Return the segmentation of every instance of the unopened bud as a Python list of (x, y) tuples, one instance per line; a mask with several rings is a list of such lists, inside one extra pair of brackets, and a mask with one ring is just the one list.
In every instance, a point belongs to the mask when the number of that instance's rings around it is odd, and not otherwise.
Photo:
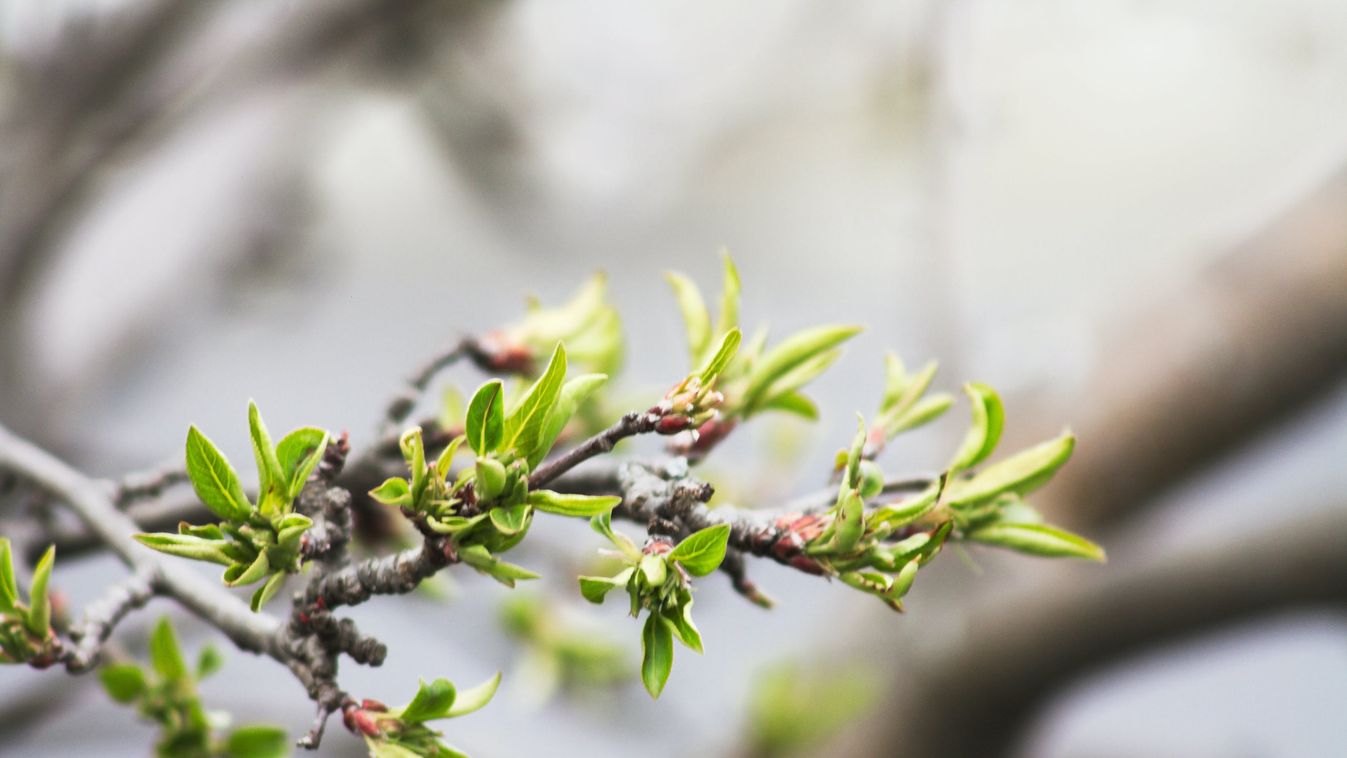
[(386, 705), (377, 700), (371, 699), (365, 699), (361, 701), (361, 709), (374, 712), (385, 712), (388, 710)]
[(344, 714), (343, 720), (348, 730), (361, 733), (371, 737), (379, 736), (381, 732), (376, 719), (368, 712), (362, 709), (352, 709)]
[(665, 435), (673, 435), (685, 430), (691, 426), (691, 422), (686, 416), (680, 415), (665, 415), (656, 424), (655, 430), (658, 434)]

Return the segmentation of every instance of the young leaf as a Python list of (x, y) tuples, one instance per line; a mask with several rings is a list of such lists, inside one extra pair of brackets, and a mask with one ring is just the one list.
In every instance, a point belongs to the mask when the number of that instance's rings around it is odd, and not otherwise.
[(149, 652), (152, 666), (161, 679), (170, 682), (184, 681), (189, 675), (186, 664), (182, 657), (176, 636), (169, 619), (166, 615), (156, 623), (149, 640)]
[(723, 333), (738, 326), (739, 322), (740, 279), (736, 268), (728, 252), (723, 252), (724, 271), (722, 292), (719, 315), (716, 328), (716, 333)]
[(245, 521), (253, 510), (234, 469), (225, 457), (212, 442), (194, 425), (189, 428), (186, 446), (186, 468), (194, 489), (198, 496), (207, 507), (220, 518), (229, 521)]
[(539, 575), (519, 566), (502, 561), (492, 554), (483, 546), (479, 544), (472, 544), (460, 548), (460, 558), (480, 572), (487, 574), (508, 587), (514, 588), (515, 581), (539, 578)]
[(803, 331), (791, 336), (756, 361), (749, 375), (748, 382), (741, 402), (746, 414), (755, 409), (773, 383), (796, 367), (837, 346), (862, 330), (857, 326), (823, 326)]
[(840, 554), (850, 553), (856, 546), (863, 532), (864, 523), (863, 512), (863, 500), (857, 490), (849, 489), (842, 497), (836, 509), (833, 524), (834, 533), (832, 541), (828, 546), (829, 552)]
[(642, 643), (643, 657), (641, 671), (643, 684), (653, 698), (658, 698), (664, 687), (671, 671), (673, 656), (672, 637), (668, 621), (658, 614), (651, 614), (647, 617), (642, 634)]
[(436, 472), (441, 479), (445, 479), (448, 475), (452, 466), (454, 457), (462, 443), (466, 438), (461, 435), (452, 439), (441, 453), (436, 464)]
[(986, 502), (1005, 492), (1012, 492), (1022, 496), (1047, 482), (1061, 465), (1069, 459), (1074, 447), (1074, 436), (1068, 431), (1057, 438), (1025, 450), (985, 468), (971, 479), (954, 482), (950, 487), (949, 504), (955, 508), (966, 508)]
[[(256, 557), (248, 567), (235, 575), (233, 579), (226, 582), (230, 587), (247, 585), (259, 580), (269, 572), (270, 568), (266, 550), (258, 552)], [(230, 570), (226, 571), (227, 576)]]
[(490, 702), (498, 689), (501, 679), (501, 675), (499, 671), (496, 675), (478, 685), (460, 693), (446, 715), (447, 718), (456, 718), (479, 710)]
[(665, 558), (657, 555), (649, 554), (642, 557), (639, 567), (649, 586), (656, 587), (662, 586), (668, 576), (668, 567)]
[(611, 523), (611, 511), (606, 511), (590, 519), (590, 523), (593, 530), (606, 538), (625, 555), (633, 561), (640, 561), (641, 553), (629, 537), (613, 529)]
[(284, 758), (290, 754), (290, 742), (285, 731), (279, 727), (262, 725), (240, 727), (229, 734), (225, 744), (225, 752), (229, 758)]
[(189, 535), (176, 535), (164, 533), (139, 533), (132, 536), (139, 542), (157, 551), (180, 557), (210, 562), (227, 566), (234, 562), (223, 550), (229, 543), (223, 539), (207, 539)]
[(717, 350), (700, 370), (699, 374), (700, 380), (703, 386), (709, 385), (721, 374), (735, 356), (742, 339), (741, 331), (737, 327), (731, 329), (724, 334)]
[(1105, 552), (1100, 546), (1084, 538), (1061, 529), (1042, 524), (1022, 523), (995, 523), (977, 529), (965, 535), (969, 540), (1007, 548), (1028, 554), (1047, 557), (1073, 557), (1101, 562), (1105, 562)]
[(250, 605), (253, 612), (258, 612), (277, 594), (284, 584), (287, 575), (285, 571), (278, 571), (270, 575), (264, 584), (255, 591), (251, 598)]
[(622, 498), (617, 496), (592, 496), (560, 493), (548, 490), (535, 490), (528, 493), (526, 502), (541, 511), (564, 516), (583, 517), (588, 518), (611, 512), (614, 507), (621, 503)]
[(548, 365), (544, 372), (527, 391), (507, 416), (504, 423), (503, 449), (516, 451), (521, 457), (529, 458), (537, 452), (544, 434), (544, 428), (549, 414), (558, 400), (567, 369), (566, 352), (563, 343), (557, 343)]
[(398, 718), (405, 723), (414, 724), (446, 717), (456, 698), (456, 691), (451, 682), (443, 678), (438, 678), (428, 685), (423, 679), (413, 700), (401, 709)]
[(665, 276), (672, 288), (684, 321), (691, 364), (696, 366), (707, 350), (712, 337), (709, 313), (698, 287), (693, 281), (682, 275), (674, 272), (666, 272)]
[(122, 704), (129, 704), (139, 698), (147, 690), (147, 683), (143, 671), (137, 666), (133, 664), (116, 664), (102, 667), (99, 672), (99, 678), (110, 697), (115, 701)]
[(12, 552), (10, 540), (4, 537), (0, 537), (0, 612), (13, 610), (18, 601), (18, 593), (12, 560)]
[(558, 437), (572, 417), (579, 406), (609, 379), (606, 374), (587, 374), (571, 379), (563, 384), (557, 400), (549, 412), (536, 448), (527, 458), (530, 468), (536, 467), (551, 449)]
[(195, 676), (197, 680), (205, 679), (217, 671), (223, 666), (224, 658), (214, 645), (207, 645), (201, 649), (198, 656)]
[(499, 379), (493, 379), (480, 387), (474, 395), (468, 407), (466, 423), (466, 432), (469, 446), (479, 455), (485, 455), (498, 449), (502, 440), (504, 429), (503, 384)]
[(817, 421), (819, 417), (818, 409), (813, 400), (797, 392), (785, 392), (775, 396), (761, 405), (761, 410), (776, 410), (789, 413), (811, 421)]
[(582, 576), (578, 578), (582, 596), (591, 603), (602, 604), (606, 594), (616, 588), (625, 587), (630, 578), (634, 572), (635, 568), (628, 568), (613, 577), (602, 577)]
[(950, 394), (940, 393), (920, 400), (902, 413), (891, 419), (887, 419), (882, 423), (887, 437), (891, 439), (899, 433), (924, 425), (936, 419), (944, 413), (953, 405), (954, 399)]
[(480, 500), (486, 501), (493, 500), (503, 493), (507, 482), (507, 473), (503, 464), (496, 459), (485, 457), (479, 457), (475, 464), (476, 478), (475, 488)]
[(667, 606), (662, 613), (673, 631), (684, 645), (698, 653), (703, 653), (703, 642), (699, 631), (693, 621), (691, 615), (693, 600), (689, 591), (679, 606)]
[(267, 429), (261, 418), (259, 410), (255, 402), (249, 401), (249, 422), (250, 436), (259, 474), (259, 507), (266, 511), (279, 505), (276, 501), (283, 497), (283, 491), (287, 489), (288, 483), (280, 464)]
[(988, 457), (993, 451), (999, 441), (1004, 424), (1004, 409), (997, 393), (988, 385), (977, 383), (970, 383), (963, 387), (971, 402), (972, 414), (972, 424), (954, 457), (949, 467), (951, 471), (959, 471), (970, 468)]
[(37, 635), (46, 635), (50, 626), (51, 606), (48, 596), (47, 588), (55, 556), (55, 546), (51, 545), (44, 553), (34, 570), (30, 589), (28, 614), (25, 625), (30, 633)]
[(374, 500), (385, 505), (394, 506), (408, 506), (412, 504), (409, 485), (406, 479), (395, 477), (388, 479), (378, 487), (368, 493)]
[(325, 430), (314, 427), (301, 427), (290, 432), (281, 440), (276, 449), (276, 453), (282, 473), (287, 499), (292, 500), (298, 496), (308, 478), (325, 453), (329, 434)]
[(731, 528), (729, 524), (725, 523), (705, 528), (690, 535), (679, 543), (668, 555), (669, 559), (679, 562), (693, 576), (705, 576), (716, 570), (724, 559)]
[(488, 512), (490, 520), (497, 531), (506, 536), (512, 536), (518, 534), (528, 527), (531, 508), (528, 504), (520, 504), (514, 506), (493, 508)]

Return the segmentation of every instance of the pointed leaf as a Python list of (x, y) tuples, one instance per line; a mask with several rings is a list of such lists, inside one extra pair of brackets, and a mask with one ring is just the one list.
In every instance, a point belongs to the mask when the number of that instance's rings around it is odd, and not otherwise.
[(693, 281), (682, 275), (674, 272), (666, 272), (665, 276), (673, 290), (684, 322), (691, 365), (697, 365), (708, 348), (712, 338), (710, 316), (699, 289)]
[(259, 508), (268, 513), (280, 505), (279, 500), (285, 498), (288, 484), (266, 427), (255, 402), (249, 401), (249, 422), (250, 436), (259, 474)]
[(786, 412), (813, 421), (818, 420), (819, 416), (818, 408), (813, 400), (797, 392), (786, 392), (775, 396), (762, 404), (760, 411), (776, 410)]
[(283, 571), (278, 571), (270, 575), (265, 583), (255, 591), (249, 604), (253, 612), (258, 612), (282, 589), (287, 574)]
[(531, 508), (527, 503), (514, 506), (492, 508), (488, 513), (490, 520), (497, 531), (504, 535), (511, 536), (518, 534), (528, 527)]
[(478, 685), (460, 693), (447, 714), (447, 718), (456, 718), (479, 710), (490, 702), (498, 689), (501, 679), (501, 675), (499, 671), (496, 675)]
[(12, 560), (12, 552), (10, 540), (4, 537), (0, 537), (0, 612), (12, 610), (18, 602), (18, 592)]
[(555, 442), (580, 405), (607, 381), (608, 376), (604, 374), (586, 374), (574, 378), (564, 383), (557, 400), (549, 413), (536, 449), (526, 458), (530, 468), (536, 467), (552, 448)]
[(252, 506), (248, 500), (236, 472), (225, 457), (212, 442), (193, 425), (189, 429), (186, 447), (186, 468), (194, 489), (198, 496), (207, 507), (220, 518), (230, 521), (245, 521), (252, 511)]
[(222, 655), (214, 645), (206, 645), (201, 650), (198, 656), (195, 676), (197, 680), (205, 679), (217, 671), (223, 666), (224, 660)]
[(999, 441), (1004, 424), (1004, 409), (997, 393), (990, 387), (984, 384), (970, 383), (963, 387), (971, 402), (972, 424), (949, 467), (951, 471), (959, 471), (970, 468), (988, 457), (993, 451)]
[(590, 518), (604, 513), (608, 513), (623, 500), (619, 496), (594, 496), (560, 493), (548, 490), (535, 490), (528, 493), (526, 502), (544, 512), (565, 516)]
[(948, 501), (953, 508), (966, 508), (986, 502), (1005, 492), (1011, 492), (1023, 496), (1047, 482), (1057, 470), (1069, 459), (1074, 447), (1075, 437), (1068, 432), (1057, 438), (1025, 450), (985, 468), (971, 479), (951, 483)]
[(727, 252), (723, 252), (724, 276), (719, 315), (715, 332), (722, 333), (739, 326), (739, 306), (741, 286), (739, 275), (731, 257)]
[(469, 404), (466, 422), (466, 433), (469, 446), (480, 456), (499, 449), (504, 432), (503, 383), (498, 379), (494, 379), (480, 386)]
[(700, 371), (699, 376), (703, 386), (709, 385), (720, 375), (733, 359), (743, 336), (737, 327), (730, 330), (723, 335), (716, 351), (707, 361)]
[(44, 636), (49, 630), (51, 618), (51, 607), (47, 589), (55, 557), (55, 546), (51, 545), (45, 552), (34, 569), (29, 598), (29, 610), (25, 625), (30, 633)]
[(861, 326), (823, 326), (806, 330), (793, 335), (765, 354), (755, 363), (749, 375), (748, 382), (741, 402), (746, 414), (751, 412), (764, 397), (764, 393), (778, 379), (798, 366), (839, 345), (861, 331)]
[(669, 559), (679, 562), (693, 576), (705, 576), (716, 570), (724, 559), (731, 530), (729, 523), (724, 523), (702, 529), (690, 535), (679, 543), (668, 555)]
[(399, 477), (394, 477), (388, 479), (378, 487), (368, 493), (374, 500), (385, 505), (394, 506), (410, 506), (412, 503), (409, 484), (407, 480)]
[(582, 596), (591, 603), (602, 604), (608, 592), (620, 587), (625, 587), (634, 572), (634, 568), (628, 568), (613, 577), (604, 577), (582, 576), (578, 578)]
[(668, 621), (658, 614), (652, 614), (647, 617), (642, 635), (643, 658), (641, 671), (643, 684), (653, 698), (658, 698), (664, 688), (671, 671), (673, 656), (672, 637)]
[(325, 453), (329, 436), (327, 431), (314, 427), (302, 427), (289, 432), (278, 444), (276, 451), (286, 489), (287, 497), (291, 500), (298, 496), (308, 478)]
[(997, 523), (981, 527), (965, 535), (969, 540), (1007, 548), (1028, 554), (1047, 557), (1073, 557), (1101, 562), (1105, 562), (1105, 552), (1100, 546), (1084, 538), (1061, 529), (1042, 524), (1022, 523)]
[(229, 541), (222, 539), (209, 539), (188, 535), (178, 535), (163, 533), (140, 533), (132, 536), (139, 542), (157, 551), (171, 555), (228, 566), (234, 561), (223, 551)]
[(567, 369), (566, 351), (563, 344), (558, 341), (545, 372), (532, 385), (505, 419), (503, 450), (513, 450), (526, 459), (534, 455), (539, 448), (548, 416), (558, 400)]
[(428, 684), (422, 680), (412, 701), (400, 709), (399, 719), (406, 723), (413, 724), (446, 717), (456, 698), (456, 691), (450, 680), (439, 678)]
[(138, 699), (147, 690), (147, 683), (143, 671), (137, 666), (133, 664), (116, 664), (102, 667), (99, 671), (99, 678), (110, 697), (115, 701), (122, 704), (129, 704)]
[(165, 615), (156, 624), (149, 639), (149, 651), (152, 667), (162, 680), (169, 682), (184, 681), (190, 676), (169, 618)]

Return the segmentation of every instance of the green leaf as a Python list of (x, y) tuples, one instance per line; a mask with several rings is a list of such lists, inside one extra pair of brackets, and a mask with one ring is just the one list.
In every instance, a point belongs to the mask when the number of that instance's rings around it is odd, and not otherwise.
[(51, 606), (47, 590), (49, 580), (55, 556), (55, 546), (51, 545), (44, 553), (34, 570), (30, 589), (28, 614), (25, 625), (31, 634), (45, 636), (50, 626)]
[(574, 378), (564, 383), (555, 404), (549, 412), (536, 448), (526, 459), (531, 469), (535, 467), (551, 449), (557, 439), (580, 405), (608, 380), (607, 374), (586, 374)]
[(375, 500), (385, 505), (398, 507), (403, 506), (410, 506), (412, 502), (408, 480), (397, 477), (388, 479), (376, 489), (370, 491), (369, 495)]
[(480, 544), (472, 544), (460, 548), (460, 557), (471, 566), (479, 571), (488, 575), (507, 586), (513, 588), (517, 580), (537, 579), (539, 575), (522, 567), (502, 561)]
[(265, 513), (271, 513), (280, 507), (279, 500), (285, 498), (285, 492), (288, 488), (288, 482), (282, 469), (268, 432), (255, 402), (249, 401), (249, 422), (250, 436), (259, 474), (259, 508)]
[(975, 529), (965, 536), (969, 540), (1007, 548), (1028, 554), (1047, 557), (1073, 557), (1102, 562), (1106, 560), (1105, 552), (1100, 546), (1078, 535), (1044, 524), (1022, 523), (995, 523)]
[(283, 758), (290, 754), (290, 743), (286, 731), (279, 727), (263, 725), (253, 725), (239, 728), (230, 733), (225, 744), (225, 752), (229, 758)]
[(213, 645), (206, 645), (200, 651), (196, 666), (196, 678), (200, 680), (208, 677), (219, 670), (223, 665), (224, 659), (218, 648)]
[(429, 472), (427, 472), (424, 442), (422, 429), (418, 426), (405, 431), (399, 439), (399, 445), (409, 469), (411, 475), (410, 484), (410, 496), (413, 504), (419, 504), (429, 482)]
[(668, 566), (665, 558), (659, 555), (647, 554), (642, 557), (639, 567), (649, 586), (654, 587), (660, 587), (666, 580), (668, 573)]
[(693, 281), (683, 275), (673, 272), (666, 272), (665, 276), (673, 290), (684, 322), (691, 365), (697, 365), (707, 350), (712, 337), (710, 320), (710, 316), (699, 289)]
[(518, 534), (528, 527), (531, 507), (525, 503), (513, 506), (492, 508), (488, 513), (493, 526), (502, 534), (509, 536)]
[(207, 507), (221, 519), (238, 522), (246, 520), (252, 511), (252, 506), (246, 496), (237, 474), (226, 458), (210, 440), (194, 425), (189, 428), (186, 446), (186, 466), (188, 475), (198, 496)]
[(327, 431), (314, 427), (302, 427), (289, 432), (278, 444), (276, 451), (286, 489), (287, 498), (292, 500), (298, 496), (308, 478), (325, 453), (329, 436)]
[(991, 454), (999, 441), (1004, 425), (1004, 411), (1003, 406), (995, 390), (984, 384), (970, 383), (963, 387), (971, 402), (972, 416), (972, 424), (949, 466), (950, 470), (956, 472), (973, 467)]
[(796, 367), (837, 346), (861, 331), (860, 326), (822, 326), (803, 331), (793, 335), (765, 354), (753, 365), (742, 400), (743, 412), (748, 413), (755, 409), (773, 383)]
[(539, 450), (548, 416), (558, 400), (567, 369), (566, 351), (564, 345), (558, 342), (546, 369), (527, 391), (505, 419), (503, 449), (516, 451), (522, 458), (529, 459)]
[(817, 421), (819, 417), (818, 409), (813, 400), (797, 392), (784, 392), (761, 404), (760, 411), (776, 410), (786, 412), (813, 421)]
[(501, 673), (497, 672), (494, 676), (478, 685), (460, 693), (447, 714), (447, 718), (456, 718), (479, 710), (490, 702), (498, 689), (501, 679)]
[(398, 717), (405, 723), (414, 724), (446, 717), (455, 700), (456, 691), (450, 680), (439, 678), (428, 684), (423, 679), (413, 700), (401, 709)]
[(248, 585), (267, 575), (271, 568), (265, 550), (258, 552), (252, 563), (244, 570), (237, 573), (233, 579), (225, 581), (230, 587)]
[(823, 373), (841, 356), (842, 351), (839, 347), (819, 354), (803, 362), (794, 368), (778, 376), (763, 392), (760, 399), (754, 404), (754, 410), (759, 410), (771, 406), (778, 397), (793, 394)]
[(922, 399), (902, 413), (891, 420), (886, 420), (883, 425), (886, 433), (886, 437), (890, 439), (899, 433), (922, 426), (936, 419), (948, 410), (953, 405), (954, 397), (946, 393), (941, 393)]
[(161, 679), (167, 682), (176, 682), (188, 679), (189, 673), (169, 618), (165, 616), (156, 623), (149, 640), (149, 653), (152, 667)]
[(616, 588), (625, 587), (635, 570), (634, 568), (628, 568), (613, 577), (604, 577), (582, 576), (578, 578), (582, 596), (591, 603), (600, 604), (604, 601), (606, 594)]
[(224, 549), (229, 543), (223, 539), (209, 539), (186, 535), (178, 535), (163, 533), (139, 533), (132, 536), (140, 543), (152, 549), (166, 554), (228, 566), (234, 562), (225, 554)]
[(590, 523), (593, 530), (605, 537), (633, 562), (641, 560), (641, 552), (630, 538), (612, 528), (611, 521), (611, 511), (606, 511), (590, 519)]
[(928, 513), (936, 507), (945, 485), (946, 477), (943, 475), (921, 492), (896, 502), (879, 507), (867, 518), (868, 526), (873, 529), (885, 524), (893, 528), (902, 527), (915, 521)]
[(729, 523), (724, 523), (698, 530), (683, 540), (669, 553), (668, 558), (678, 562), (693, 576), (705, 576), (716, 570), (724, 559), (731, 530)]
[(4, 537), (0, 537), (0, 612), (13, 610), (18, 602), (18, 592), (12, 560), (12, 550), (10, 540)]
[(560, 493), (548, 490), (535, 490), (528, 493), (526, 502), (544, 512), (565, 516), (590, 518), (604, 513), (608, 513), (623, 500), (619, 496), (594, 496)]
[(681, 603), (675, 607), (666, 607), (662, 615), (670, 625), (671, 629), (679, 638), (682, 643), (699, 654), (703, 653), (703, 642), (699, 631), (692, 619), (691, 615), (693, 600), (690, 592), (687, 592)]
[(479, 387), (469, 404), (466, 422), (466, 433), (469, 446), (480, 456), (499, 449), (504, 432), (503, 383), (498, 379), (494, 379)]
[(834, 535), (829, 547), (830, 551), (839, 554), (849, 553), (856, 547), (863, 532), (864, 523), (863, 500), (858, 490), (850, 489), (841, 499), (836, 510), (833, 523)]
[(737, 327), (729, 330), (723, 336), (716, 351), (699, 371), (700, 380), (703, 386), (707, 386), (717, 378), (729, 364), (736, 354), (742, 339), (741, 331)]
[(467, 438), (461, 435), (452, 439), (441, 453), (436, 464), (436, 472), (441, 479), (445, 479), (448, 475), (452, 466), (454, 457), (462, 443)]
[(255, 591), (251, 598), (250, 605), (253, 612), (259, 612), (281, 589), (286, 578), (286, 572), (278, 571), (270, 575), (265, 583)]
[(475, 488), (480, 500), (487, 501), (493, 500), (504, 492), (507, 481), (507, 473), (505, 467), (500, 461), (486, 457), (479, 457), (476, 461), (476, 483)]
[(113, 700), (122, 704), (129, 704), (138, 699), (147, 690), (147, 683), (143, 671), (137, 666), (133, 664), (116, 664), (102, 667), (99, 672), (99, 678), (104, 688)]
[(658, 614), (652, 614), (647, 617), (642, 634), (642, 643), (643, 657), (641, 671), (643, 684), (653, 698), (658, 698), (664, 688), (671, 671), (673, 656), (672, 637), (668, 621)]
[(1057, 470), (1069, 459), (1074, 447), (1075, 437), (1067, 431), (1057, 438), (1030, 448), (989, 466), (968, 480), (961, 480), (951, 483), (948, 501), (953, 508), (966, 508), (986, 502), (1005, 492), (1011, 492), (1023, 496), (1047, 482)]
[(737, 270), (729, 253), (723, 253), (724, 274), (719, 316), (715, 332), (722, 333), (739, 326), (739, 307), (741, 284)]

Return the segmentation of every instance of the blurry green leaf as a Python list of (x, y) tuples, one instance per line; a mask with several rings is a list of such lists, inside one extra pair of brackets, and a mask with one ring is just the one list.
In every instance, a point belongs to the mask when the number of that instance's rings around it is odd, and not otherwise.
[(858, 333), (862, 329), (857, 326), (823, 326), (806, 330), (793, 335), (765, 354), (753, 365), (741, 403), (746, 413), (751, 412), (776, 381), (798, 366), (835, 347)]
[(438, 475), (441, 479), (445, 479), (448, 475), (452, 466), (454, 457), (466, 437), (461, 435), (452, 439), (441, 453), (436, 464), (436, 470)]
[(102, 667), (99, 672), (99, 678), (106, 691), (113, 700), (122, 704), (128, 704), (134, 702), (146, 691), (147, 683), (143, 672), (138, 666), (131, 664), (117, 664)]
[(898, 501), (875, 509), (868, 518), (868, 525), (872, 529), (884, 524), (896, 528), (908, 525), (925, 515), (935, 508), (939, 501), (939, 497), (945, 485), (946, 477), (942, 475), (937, 481), (933, 482), (921, 492)]
[(409, 485), (406, 479), (395, 477), (388, 479), (376, 489), (370, 491), (369, 495), (378, 502), (390, 506), (408, 506), (412, 504)]
[(157, 551), (180, 557), (210, 562), (227, 566), (234, 562), (225, 554), (224, 549), (228, 542), (223, 539), (208, 539), (187, 535), (178, 535), (162, 533), (139, 533), (132, 536), (139, 542)]
[(707, 386), (719, 376), (733, 359), (741, 341), (742, 336), (740, 331), (737, 327), (730, 330), (724, 334), (716, 351), (701, 369), (699, 375), (702, 385)]
[(863, 460), (859, 464), (859, 478), (858, 489), (862, 498), (867, 499), (874, 498), (882, 492), (884, 485), (884, 478), (882, 470), (873, 461)]
[(775, 396), (760, 407), (762, 411), (777, 410), (793, 414), (812, 421), (818, 420), (819, 416), (817, 405), (811, 399), (797, 392), (787, 392)]
[(544, 458), (580, 405), (605, 383), (608, 377), (604, 374), (587, 374), (571, 379), (563, 384), (556, 402), (549, 412), (536, 448), (526, 459), (531, 469)]
[(651, 614), (647, 617), (642, 634), (642, 643), (643, 657), (641, 670), (643, 684), (653, 698), (658, 698), (664, 687), (671, 671), (673, 656), (672, 638), (668, 621), (658, 614)]
[(250, 605), (253, 612), (258, 612), (281, 590), (286, 578), (286, 572), (278, 571), (270, 575), (265, 583), (255, 591), (251, 598)]
[(971, 383), (963, 387), (970, 400), (972, 412), (972, 424), (954, 457), (949, 467), (951, 471), (959, 471), (970, 468), (988, 457), (993, 451), (999, 441), (1004, 425), (1004, 408), (995, 390), (985, 384)]
[(415, 504), (420, 503), (429, 481), (429, 473), (427, 469), (423, 434), (423, 430), (418, 426), (405, 431), (399, 439), (399, 445), (409, 469), (411, 475), (410, 490), (411, 501)]
[(623, 534), (614, 530), (611, 524), (611, 511), (606, 511), (590, 519), (591, 526), (596, 532), (605, 537), (631, 560), (640, 561), (641, 553), (630, 538)]
[(607, 593), (616, 588), (625, 587), (635, 569), (629, 568), (612, 577), (579, 576), (579, 583), (582, 596), (591, 603), (601, 604)]
[(835, 513), (833, 525), (834, 536), (829, 548), (831, 552), (842, 554), (850, 553), (857, 545), (864, 530), (864, 502), (857, 490), (852, 489), (843, 495)]
[(285, 492), (288, 488), (288, 482), (282, 469), (268, 432), (255, 402), (249, 401), (249, 422), (250, 436), (259, 474), (259, 508), (265, 513), (270, 513), (280, 506), (279, 500), (285, 497)]
[(506, 417), (504, 423), (503, 450), (515, 450), (521, 457), (528, 459), (537, 453), (544, 435), (547, 418), (558, 400), (567, 370), (567, 360), (565, 346), (558, 341), (545, 371), (530, 387)]
[(616, 496), (592, 496), (560, 493), (548, 490), (535, 490), (528, 493), (526, 502), (542, 511), (559, 515), (586, 518), (609, 512), (621, 502), (623, 498)]
[(29, 598), (29, 610), (25, 625), (30, 633), (34, 635), (45, 636), (49, 630), (51, 618), (51, 605), (48, 596), (47, 588), (55, 557), (55, 546), (53, 545), (46, 550), (34, 569)]
[(250, 565), (245, 569), (239, 572), (226, 582), (230, 586), (241, 586), (250, 584), (257, 581), (267, 574), (271, 568), (265, 551), (260, 551)]
[(468, 407), (466, 423), (466, 434), (469, 446), (480, 456), (499, 449), (504, 431), (503, 383), (498, 379), (493, 379), (480, 387), (474, 395)]
[(1047, 557), (1075, 557), (1101, 562), (1105, 562), (1105, 552), (1101, 547), (1084, 538), (1061, 529), (1042, 524), (1018, 523), (995, 523), (976, 529), (965, 536), (969, 540), (1007, 548), (1028, 554)]
[(885, 425), (886, 435), (891, 438), (898, 433), (922, 426), (936, 419), (944, 413), (953, 405), (954, 397), (943, 392), (920, 400), (914, 405)]
[(486, 574), (509, 587), (514, 587), (515, 581), (539, 578), (539, 575), (522, 567), (502, 561), (492, 554), (483, 545), (466, 545), (460, 549), (460, 556), (462, 560), (481, 572)]
[(1061, 465), (1069, 459), (1074, 447), (1074, 436), (1068, 431), (1057, 438), (1025, 450), (987, 467), (968, 480), (960, 480), (951, 483), (948, 501), (952, 508), (970, 507), (990, 500), (1003, 492), (1011, 492), (1023, 496), (1047, 482)]
[(170, 682), (184, 681), (190, 676), (169, 618), (165, 616), (156, 623), (149, 640), (149, 652), (152, 667), (162, 680)]
[(677, 561), (693, 576), (705, 576), (716, 570), (724, 559), (731, 530), (729, 523), (724, 523), (702, 529), (690, 535), (679, 543), (668, 555), (669, 560)]
[(231, 521), (244, 521), (253, 510), (236, 473), (225, 457), (208, 438), (193, 425), (189, 429), (186, 447), (186, 468), (195, 491), (204, 504), (220, 518)]
[(663, 615), (673, 631), (684, 645), (698, 653), (703, 653), (703, 642), (699, 631), (693, 622), (691, 614), (693, 602), (689, 592), (687, 595), (686, 600), (676, 607), (665, 607)]
[(722, 254), (724, 268), (723, 285), (719, 315), (716, 328), (716, 333), (724, 333), (739, 326), (739, 305), (741, 285), (737, 269), (729, 254), (726, 252)]
[(531, 508), (527, 503), (513, 506), (492, 508), (489, 512), (490, 519), (494, 527), (503, 534), (508, 535), (518, 534), (528, 526)]
[(282, 758), (291, 754), (291, 746), (286, 732), (279, 727), (262, 725), (242, 727), (233, 731), (226, 740), (225, 749), (228, 758)]
[(460, 693), (447, 714), (447, 718), (456, 718), (479, 710), (490, 702), (498, 689), (501, 679), (501, 673), (498, 672), (491, 678), (474, 687)]
[(754, 406), (755, 411), (771, 406), (780, 396), (793, 394), (822, 374), (841, 356), (842, 351), (839, 347), (819, 354), (801, 363), (777, 377), (762, 394)]
[(412, 701), (402, 708), (394, 711), (403, 722), (413, 724), (446, 717), (455, 700), (456, 692), (452, 683), (445, 678), (439, 678), (428, 684), (422, 680), (415, 696)]
[(212, 645), (207, 645), (201, 649), (198, 657), (195, 676), (199, 680), (204, 679), (216, 672), (223, 666), (224, 660), (222, 655), (216, 647)]
[(276, 449), (276, 454), (282, 473), (287, 498), (292, 500), (298, 496), (308, 478), (325, 453), (328, 439), (328, 431), (314, 427), (302, 427), (292, 431), (282, 438)]
[(707, 351), (712, 338), (710, 316), (699, 289), (693, 281), (682, 275), (674, 272), (666, 272), (665, 277), (673, 289), (685, 326), (691, 365), (697, 365)]
[(18, 601), (18, 592), (12, 560), (12, 550), (10, 540), (4, 537), (0, 537), (0, 612), (13, 610)]

